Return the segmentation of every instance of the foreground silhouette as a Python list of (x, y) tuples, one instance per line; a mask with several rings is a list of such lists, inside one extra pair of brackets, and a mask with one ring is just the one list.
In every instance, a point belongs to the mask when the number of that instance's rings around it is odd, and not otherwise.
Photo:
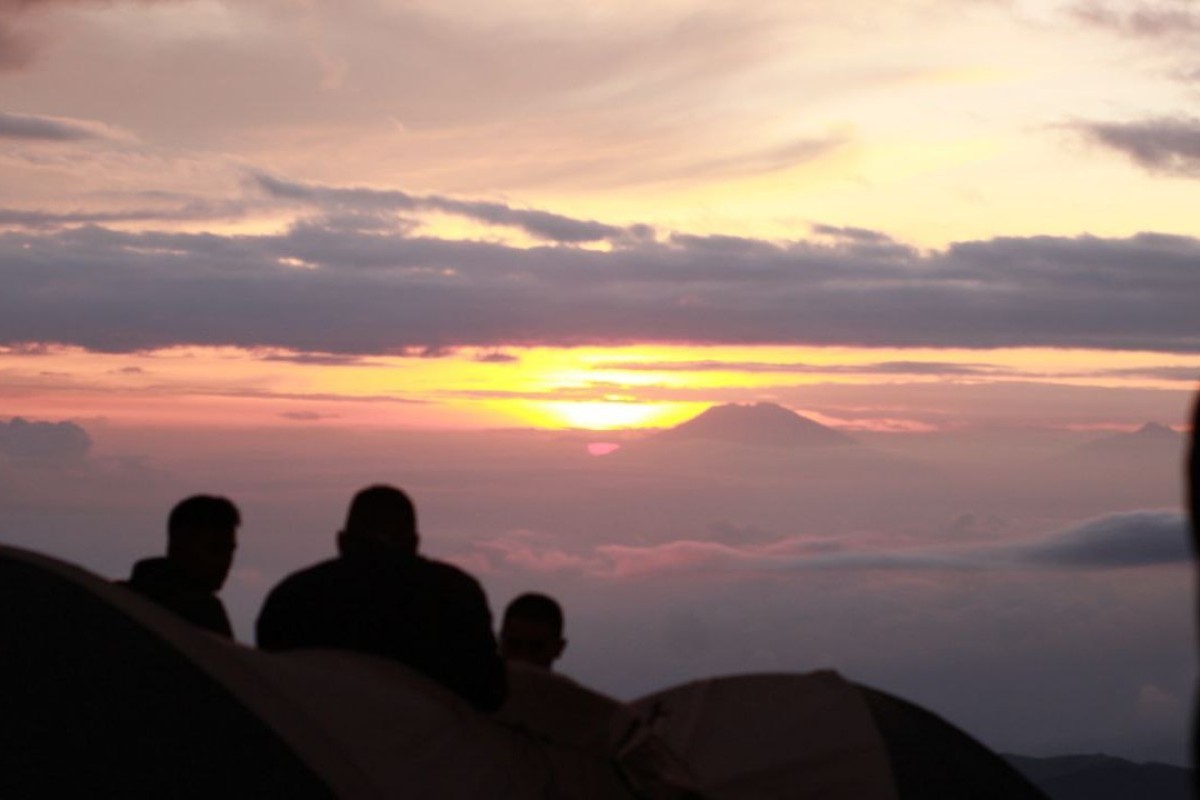
[(336, 537), (340, 556), (289, 576), (269, 593), (256, 624), (257, 645), (271, 651), (311, 648), (345, 649), (394, 658), (451, 689), (481, 711), (498, 709), (505, 697), (505, 673), (492, 630), (492, 619), (484, 592), (477, 581), (456, 567), (419, 556), (416, 511), (407, 495), (392, 486), (373, 486), (359, 492), (352, 501), (344, 528)]
[[(1198, 394), (1193, 407), (1191, 442), (1187, 463), (1187, 491), (1193, 553), (1193, 560), (1196, 566), (1198, 587), (1200, 584), (1200, 394)], [(1194, 699), (1192, 742), (1193, 791), (1196, 796), (1200, 798), (1200, 704), (1200, 680), (1198, 680)], [(1196, 609), (1197, 620), (1200, 620), (1200, 603)], [(1200, 589), (1197, 589), (1198, 604), (1200, 602)]]
[(129, 579), (120, 583), (195, 625), (220, 635), (232, 638), (231, 626), (225, 608), (216, 594), (223, 586), (228, 575), (236, 546), (236, 530), (240, 522), (240, 514), (232, 502), (222, 497), (199, 495), (184, 499), (174, 507), (168, 517), (168, 541), (166, 557), (147, 558), (136, 563)]
[(524, 593), (510, 602), (504, 613), (499, 639), (500, 653), (505, 660), (526, 663), (549, 671), (565, 649), (566, 641), (562, 636), (564, 624), (562, 609), (558, 602), (546, 595), (537, 593)]
[(861, 800), (1046, 800), (1043, 795), (992, 752), (928, 711), (827, 673), (730, 676), (671, 687), (630, 703), (620, 703), (542, 669), (513, 664), (516, 680), (540, 682), (542, 689), (519, 694), (541, 701), (531, 708), (508, 709), (509, 723), (474, 711), (463, 699), (394, 660), (335, 650), (265, 653), (208, 635), (138, 596), (86, 571), (45, 556), (0, 546), (0, 641), (7, 646), (0, 661), (0, 797), (355, 798), (399, 797), (624, 800), (702, 797), (726, 800), (815, 797)]

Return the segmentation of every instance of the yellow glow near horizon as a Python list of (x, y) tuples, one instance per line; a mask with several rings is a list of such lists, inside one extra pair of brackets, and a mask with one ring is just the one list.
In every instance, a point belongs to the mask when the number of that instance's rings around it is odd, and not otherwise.
[(672, 426), (702, 411), (705, 404), (687, 403), (657, 403), (602, 401), (569, 401), (531, 402), (527, 404), (530, 420), (538, 427), (563, 427), (593, 430), (608, 430)]
[[(438, 358), (387, 356), (341, 357), (231, 348), (171, 348), (150, 353), (100, 354), (73, 348), (0, 351), (0, 381), (6, 414), (39, 419), (105, 419), (121, 424), (276, 426), (316, 425), (357, 427), (470, 429), (516, 427), (603, 429), (670, 427), (716, 403), (772, 401), (803, 407), (805, 387), (841, 386), (861, 392), (863, 407), (872, 407), (888, 386), (920, 384), (933, 387), (1030, 382), (1095, 389), (1190, 390), (1186, 382), (1152, 372), (1163, 367), (1200, 374), (1200, 355), (1044, 349), (964, 350), (639, 345), (618, 347), (469, 349)], [(868, 411), (860, 424), (867, 424), (884, 411)], [(942, 373), (939, 364), (960, 368)]]

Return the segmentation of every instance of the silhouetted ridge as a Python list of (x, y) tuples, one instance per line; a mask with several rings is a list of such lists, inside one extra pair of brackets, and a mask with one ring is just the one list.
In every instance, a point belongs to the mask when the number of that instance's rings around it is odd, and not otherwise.
[(1079, 452), (1095, 455), (1123, 455), (1138, 451), (1157, 450), (1164, 447), (1181, 447), (1183, 443), (1183, 436), (1171, 428), (1157, 423), (1147, 422), (1134, 432), (1114, 434), (1092, 441), (1078, 448)]
[(1102, 755), (1079, 755), (1039, 758), (1004, 754), (1005, 759), (1054, 800), (1126, 800), (1133, 797), (1142, 800), (1188, 800), (1191, 796), (1190, 787), (1191, 769), (1159, 763), (1136, 763), (1123, 759)]
[(757, 446), (798, 447), (842, 445), (855, 443), (853, 439), (847, 435), (806, 418), (788, 409), (772, 403), (730, 404), (711, 407), (692, 419), (658, 434), (656, 438), (669, 441), (710, 440)]

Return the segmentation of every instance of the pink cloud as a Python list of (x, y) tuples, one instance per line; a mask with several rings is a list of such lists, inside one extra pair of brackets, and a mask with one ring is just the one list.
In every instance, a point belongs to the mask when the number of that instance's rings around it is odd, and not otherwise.
[(498, 555), (502, 563), (531, 571), (545, 573), (563, 571), (588, 571), (595, 567), (595, 560), (576, 554), (570, 553), (550, 543), (549, 537), (532, 532), (519, 530), (509, 532), (500, 536), (481, 542), (479, 546)]

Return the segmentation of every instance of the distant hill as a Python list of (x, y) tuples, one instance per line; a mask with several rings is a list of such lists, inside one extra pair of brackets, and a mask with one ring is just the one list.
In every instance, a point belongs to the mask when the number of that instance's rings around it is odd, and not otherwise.
[(1005, 759), (1053, 800), (1180, 800), (1191, 799), (1191, 769), (1159, 763), (1137, 763), (1118, 758), (1098, 754), (1037, 758), (1004, 754)]
[(1184, 439), (1183, 435), (1166, 426), (1155, 423), (1147, 423), (1134, 432), (1113, 434), (1091, 441), (1076, 448), (1075, 454), (1103, 457), (1123, 457), (1141, 453), (1156, 454), (1166, 451), (1181, 452)]
[(781, 406), (770, 403), (752, 404), (728, 404), (711, 407), (697, 416), (674, 427), (660, 432), (652, 437), (655, 441), (714, 441), (747, 445), (791, 448), (855, 444), (852, 437), (809, 419)]

